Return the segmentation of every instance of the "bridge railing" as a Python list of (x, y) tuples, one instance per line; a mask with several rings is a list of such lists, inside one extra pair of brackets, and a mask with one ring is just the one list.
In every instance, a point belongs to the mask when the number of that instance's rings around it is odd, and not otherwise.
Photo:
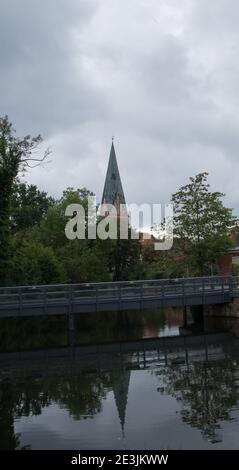
[(182, 296), (196, 294), (200, 295), (203, 293), (218, 292), (239, 291), (239, 277), (214, 277), (166, 279), (135, 281), (110, 282), (96, 283), (72, 284), (43, 285), (10, 287), (0, 287), (0, 306), (10, 304), (49, 303), (83, 301), (99, 301), (103, 299), (116, 299), (136, 297), (159, 297)]

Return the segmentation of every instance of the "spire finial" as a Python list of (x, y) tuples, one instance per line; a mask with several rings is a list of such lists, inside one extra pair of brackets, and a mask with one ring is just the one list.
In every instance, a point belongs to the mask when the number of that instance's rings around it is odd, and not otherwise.
[(112, 143), (114, 143), (114, 134), (112, 137)]

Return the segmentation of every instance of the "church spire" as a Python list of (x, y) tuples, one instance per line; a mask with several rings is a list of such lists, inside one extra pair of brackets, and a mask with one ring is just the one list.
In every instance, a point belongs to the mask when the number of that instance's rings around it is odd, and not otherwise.
[(115, 152), (114, 143), (114, 138), (112, 138), (112, 142), (109, 160), (104, 187), (102, 198), (102, 204), (109, 204), (113, 205), (120, 204), (125, 204), (125, 199), (122, 185), (119, 171)]

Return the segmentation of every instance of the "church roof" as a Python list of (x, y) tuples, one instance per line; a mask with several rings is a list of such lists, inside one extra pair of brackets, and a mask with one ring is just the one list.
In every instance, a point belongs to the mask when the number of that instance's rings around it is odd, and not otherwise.
[(118, 197), (120, 204), (125, 204), (125, 199), (122, 185), (119, 171), (113, 141), (112, 143), (106, 176), (102, 199), (102, 204), (110, 204), (114, 205)]

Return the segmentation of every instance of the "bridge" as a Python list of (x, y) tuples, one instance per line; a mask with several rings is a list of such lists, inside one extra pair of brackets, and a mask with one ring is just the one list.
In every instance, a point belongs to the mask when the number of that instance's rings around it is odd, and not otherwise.
[(75, 346), (75, 316), (82, 313), (87, 313), (105, 311), (137, 310), (155, 308), (180, 307), (184, 308), (184, 324), (187, 324), (187, 306), (199, 305), (222, 304), (231, 302), (235, 297), (239, 297), (239, 277), (215, 277), (167, 279), (136, 281), (72, 284), (68, 284), (4, 287), (0, 287), (0, 318), (13, 317), (17, 318), (24, 317), (59, 315), (68, 315), (68, 339), (71, 346)]
[(214, 276), (210, 277), (169, 279), (136, 281), (74, 284), (40, 285), (32, 286), (0, 287), (0, 318), (7, 317), (18, 317), (48, 315), (67, 315), (74, 316), (81, 313), (120, 310), (134, 310), (155, 308), (182, 307), (194, 305), (203, 305), (228, 303), (234, 298), (239, 296), (239, 277), (219, 277)]

